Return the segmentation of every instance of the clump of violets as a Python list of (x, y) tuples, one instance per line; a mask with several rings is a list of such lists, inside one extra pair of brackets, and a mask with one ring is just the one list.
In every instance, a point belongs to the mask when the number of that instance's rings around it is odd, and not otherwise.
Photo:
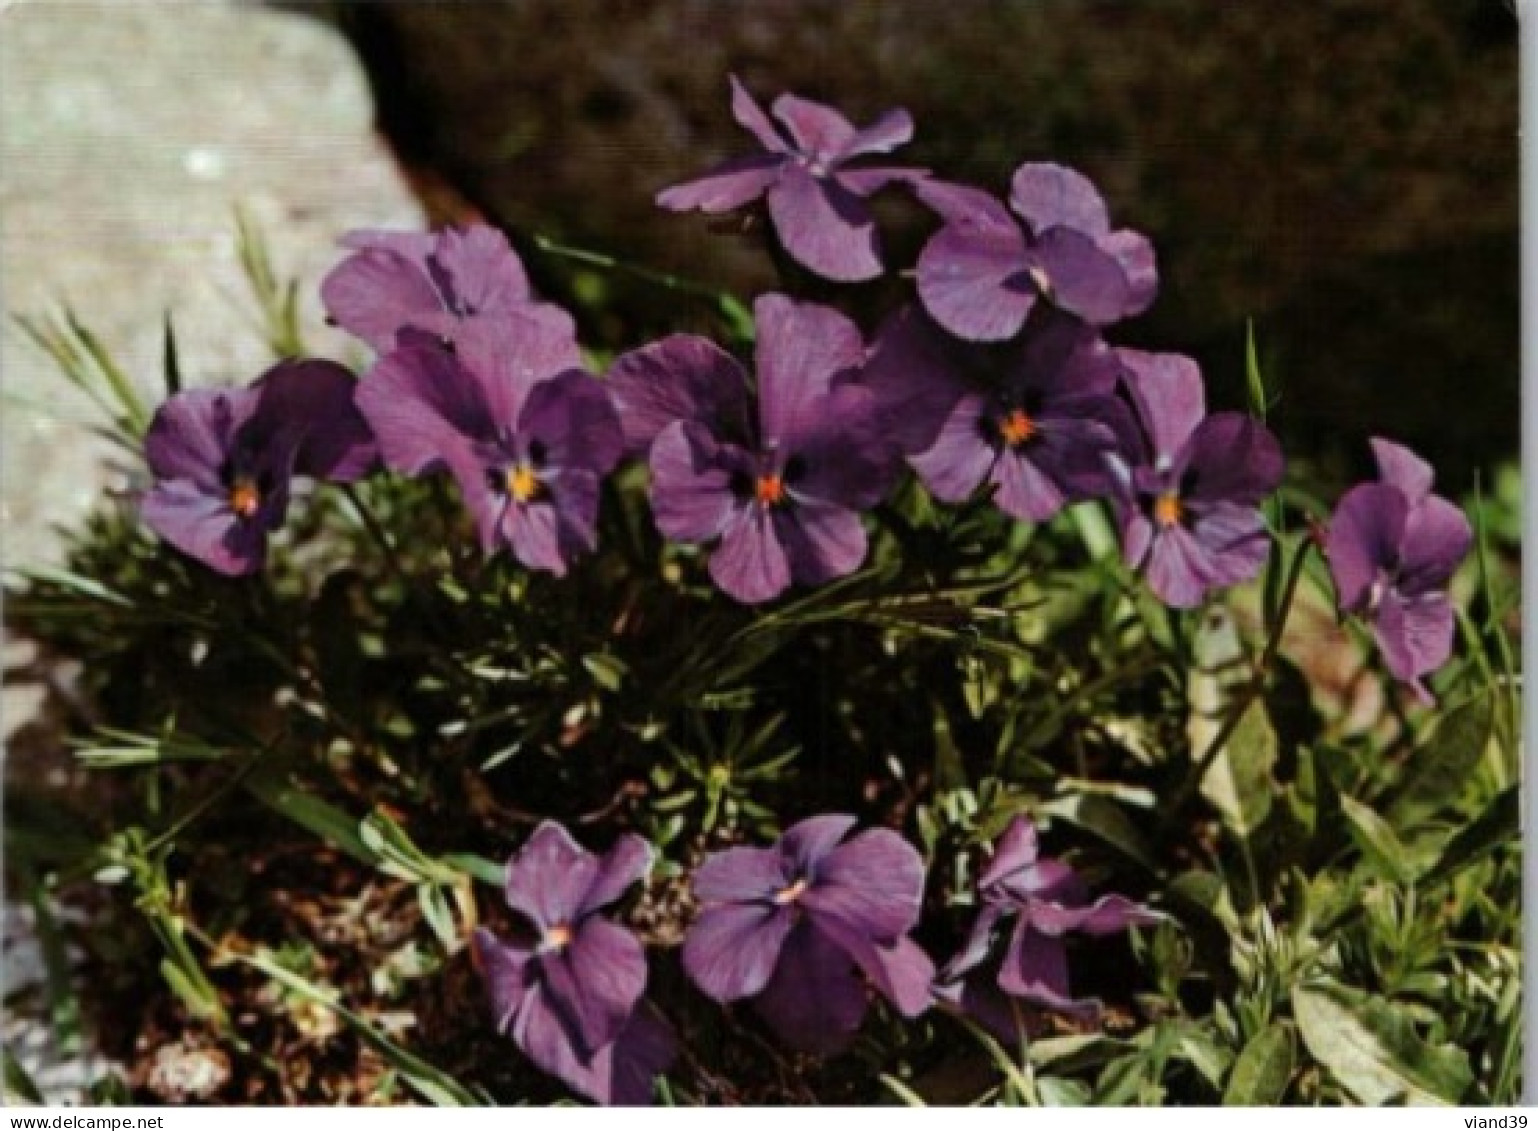
[(243, 577), (260, 569), (265, 561), (268, 535), (283, 524), (294, 476), (348, 483), (369, 472), (378, 457), (369, 428), (354, 404), (355, 379), (344, 367), (322, 360), (281, 362), (244, 389), (189, 389), (170, 398), (157, 410), (145, 437), (145, 455), (154, 483), (140, 501), (142, 518), (167, 542), (221, 574)]
[(1111, 228), (1105, 203), (1091, 182), (1077, 171), (1053, 164), (1030, 163), (1020, 166), (1013, 176), (1008, 208), (990, 194), (974, 188), (932, 180), (913, 181), (915, 194), (942, 217), (942, 226), (923, 248), (917, 267), (918, 292), (928, 312), (950, 332), (970, 340), (991, 341), (1013, 338), (1042, 299), (1091, 324), (1105, 326), (1142, 312), (1151, 304), (1158, 286), (1152, 245), (1139, 232)]
[(859, 514), (880, 501), (892, 485), (900, 461), (895, 446), (881, 433), (873, 393), (851, 382), (865, 358), (858, 327), (835, 310), (768, 294), (755, 301), (757, 382), (756, 413), (744, 370), (735, 360), (705, 339), (680, 334), (620, 357), (609, 374), (609, 387), (618, 404), (632, 450), (649, 452), (653, 517), (665, 537), (680, 542), (715, 542), (709, 572), (722, 591), (747, 604), (771, 600), (794, 583), (816, 585), (855, 571), (866, 557), (867, 537)]
[(1447, 584), (1472, 545), (1472, 528), (1460, 508), (1432, 492), (1433, 469), (1407, 448), (1377, 437), (1371, 441), (1380, 480), (1355, 486), (1340, 499), (1329, 523), (1325, 545), (1342, 615), (1357, 615), (1369, 622), (1387, 668), (1425, 703), (1432, 699), (1421, 678), (1439, 669), (1451, 654), (1456, 618), (1447, 594)]
[(419, 333), (405, 335), (404, 343), (382, 358), (363, 379), (357, 401), (377, 436), (385, 464), (413, 477), (446, 468), (453, 475), (474, 518), (482, 547), (489, 554), (506, 545), (525, 566), (563, 576), (573, 558), (594, 548), (601, 481), (622, 457), (623, 437), (616, 411), (602, 385), (584, 369), (574, 337), (544, 319), (508, 313), (464, 324), (452, 350)]
[(769, 848), (734, 847), (706, 858), (695, 873), (693, 887), (702, 909), (684, 941), (683, 962), (690, 979), (709, 996), (722, 1003), (750, 998), (756, 1011), (788, 1046), (826, 1056), (845, 1047), (861, 1024), (868, 1004), (862, 975), (905, 1016), (914, 1017), (930, 1005), (933, 964), (907, 936), (918, 920), (924, 885), (924, 867), (916, 850), (889, 829), (867, 830), (845, 840), (856, 819), (841, 815), (824, 815), (799, 822)]
[(648, 968), (642, 945), (630, 931), (601, 914), (647, 874), (653, 861), (650, 847), (636, 835), (625, 835), (601, 858), (577, 845), (561, 825), (546, 821), (507, 866), (505, 892), (508, 905), (523, 918), (517, 934), (505, 941), (483, 927), (474, 934), (475, 957), (484, 980), (497, 1028), (513, 1039), (536, 1066), (601, 1104), (640, 1105), (651, 1101), (653, 1079), (670, 1065), (676, 1050), (671, 1028), (643, 1000)]
[(1003, 512), (1023, 521), (1041, 522), (1068, 504), (1106, 491), (1105, 456), (1113, 452), (1127, 429), (1127, 410), (1117, 394), (1121, 366), (1093, 328), (1070, 317), (1046, 311), (1019, 341), (1003, 346), (962, 341), (949, 336), (918, 308), (910, 305), (889, 318), (877, 334), (862, 380), (876, 394), (884, 432), (900, 445), (925, 486), (941, 502), (963, 502), (985, 484), (993, 489), (993, 501)]
[(1242, 413), (1205, 414), (1205, 395), (1199, 370), (1190, 358), (1122, 349), (1118, 353), (1142, 429), (1130, 437), (1124, 451), (1109, 457), (1125, 561), (1141, 571), (1152, 591), (1169, 606), (1187, 608), (1199, 605), (1209, 591), (1253, 579), (1266, 560), (1271, 540), (1258, 504), (1279, 486), (1284, 468), (1280, 445), (1264, 426)]
[(334, 268), (321, 283), (321, 298), (331, 320), (384, 355), (399, 342), (402, 331), (413, 329), (453, 341), (464, 324), (479, 318), (510, 314), (545, 322), (558, 331), (575, 332), (571, 317), (558, 307), (536, 301), (522, 264), (501, 231), (482, 223), (460, 228), (448, 227), (434, 233), (387, 231), (354, 231), (340, 242), (353, 252)]
[(994, 847), (993, 856), (977, 883), (983, 905), (960, 952), (941, 970), (936, 987), (937, 999), (967, 1014), (1005, 1041), (1014, 1042), (1023, 1030), (1018, 1004), (1088, 1017), (1098, 1014), (1098, 1001), (1073, 997), (1070, 987), (1065, 936), (1074, 933), (1102, 936), (1160, 920), (1157, 913), (1120, 895), (1105, 895), (1091, 902), (1086, 884), (1065, 861), (1040, 856), (1038, 832), (1029, 817), (1015, 817)]
[(922, 178), (924, 171), (905, 167), (851, 166), (858, 159), (890, 152), (912, 140), (913, 123), (905, 109), (888, 110), (869, 126), (859, 130), (833, 108), (786, 93), (771, 105), (772, 121), (735, 77), (731, 78), (733, 118), (759, 141), (766, 152), (731, 159), (700, 178), (665, 190), (657, 196), (657, 205), (675, 211), (728, 212), (763, 198), (784, 250), (801, 265), (830, 280), (853, 282), (876, 278), (883, 270), (874, 217), (865, 200), (888, 184)]

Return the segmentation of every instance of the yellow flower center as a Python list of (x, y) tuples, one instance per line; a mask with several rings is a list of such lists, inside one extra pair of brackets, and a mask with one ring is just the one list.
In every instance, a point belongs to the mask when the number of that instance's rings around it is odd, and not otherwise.
[(1154, 502), (1153, 511), (1155, 522), (1162, 528), (1166, 528), (1176, 525), (1182, 517), (1183, 509), (1181, 502), (1177, 494), (1173, 492), (1167, 492), (1158, 496)]
[(229, 491), (228, 500), (231, 510), (241, 519), (249, 519), (255, 514), (261, 503), (260, 493), (256, 485), (248, 479), (237, 479)]
[(563, 924), (558, 924), (545, 932), (542, 942), (544, 948), (550, 950), (558, 950), (569, 944), (573, 938), (573, 932), (570, 926)]
[(785, 490), (782, 478), (775, 473), (758, 477), (755, 487), (755, 495), (758, 502), (766, 506), (772, 506), (781, 503), (785, 496)]
[(800, 878), (789, 886), (775, 893), (772, 901), (780, 906), (795, 902), (807, 889), (809, 885), (805, 878)]
[(533, 469), (526, 465), (520, 464), (507, 470), (505, 478), (506, 491), (519, 503), (527, 502), (539, 493), (542, 485)]
[(1016, 408), (1001, 420), (998, 425), (1000, 434), (1006, 443), (1012, 447), (1025, 443), (1036, 433), (1037, 426), (1033, 419), (1022, 409)]

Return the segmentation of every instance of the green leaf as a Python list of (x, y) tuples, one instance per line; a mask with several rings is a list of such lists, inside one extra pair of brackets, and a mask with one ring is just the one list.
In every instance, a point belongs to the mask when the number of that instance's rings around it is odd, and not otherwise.
[(1280, 1103), (1294, 1072), (1296, 1052), (1291, 1030), (1285, 1025), (1274, 1023), (1249, 1041), (1236, 1061), (1223, 1097), (1223, 1103), (1228, 1106), (1272, 1106)]
[(1079, 1073), (1088, 1068), (1101, 1065), (1130, 1050), (1132, 1046), (1126, 1041), (1098, 1034), (1039, 1038), (1031, 1043), (1029, 1053), (1032, 1064), (1041, 1068), (1049, 1068), (1060, 1073)]
[(171, 314), (167, 310), (164, 320), (163, 355), (163, 371), (168, 397), (175, 396), (182, 391), (183, 383), (178, 350)]
[(441, 860), (446, 864), (468, 875), (478, 882), (501, 889), (505, 882), (505, 871), (504, 866), (484, 857), (467, 853), (446, 854)]
[(1271, 812), (1275, 785), (1272, 775), (1278, 756), (1278, 739), (1262, 701), (1256, 699), (1247, 709), (1202, 780), (1201, 791), (1232, 831), (1246, 839), (1263, 824)]
[(201, 985), (181, 969), (173, 958), (167, 957), (160, 962), (160, 973), (172, 991), (187, 1007), (194, 1017), (209, 1019), (220, 1017), (222, 1010), (219, 1001), (208, 984)]
[[(1241, 838), (1248, 838), (1270, 814), (1275, 786), (1271, 775), (1279, 754), (1276, 734), (1262, 702), (1257, 699), (1248, 706), (1201, 779), (1200, 791), (1219, 813), (1227, 827)], [(1193, 759), (1201, 758), (1219, 736), (1236, 705), (1234, 699), (1255, 676), (1232, 614), (1220, 606), (1208, 610), (1193, 635), (1192, 650), (1194, 662), (1188, 680), (1187, 694), (1190, 706), (1187, 733)]]
[(1489, 694), (1480, 694), (1459, 706), (1442, 718), (1430, 739), (1417, 747), (1404, 767), (1400, 785), (1388, 810), (1388, 816), (1397, 829), (1407, 829), (1441, 809), (1457, 797), (1484, 754), (1491, 737), (1494, 721), (1493, 699)]
[(358, 819), (282, 780), (277, 775), (257, 773), (249, 776), (244, 787), (263, 804), (357, 859), (371, 865), (379, 864), (379, 855), (361, 838)]
[(1142, 1094), (1149, 1067), (1147, 1054), (1137, 1052), (1111, 1062), (1101, 1073), (1096, 1083), (1093, 1102), (1098, 1106), (1129, 1106), (1137, 1103)]
[(1307, 1050), (1359, 1102), (1373, 1106), (1402, 1102), (1412, 1104), (1457, 1104), (1474, 1080), (1465, 1051), (1451, 1044), (1431, 1045), (1419, 1036), (1406, 1016), (1383, 999), (1331, 986), (1295, 987), (1291, 994), (1294, 1015)]
[(132, 382), (94, 334), (78, 320), (73, 311), (66, 306), (63, 313), (69, 329), (94, 363), (99, 375), (111, 391), (134, 436), (142, 436), (149, 424), (150, 415)]
[(1351, 837), (1373, 870), (1382, 877), (1396, 883), (1407, 884), (1413, 881), (1417, 870), (1410, 860), (1408, 851), (1395, 834), (1392, 827), (1366, 804), (1342, 794), (1339, 801)]
[(249, 956), (235, 955), (234, 960), (256, 969), (298, 996), (334, 1013), (358, 1034), (360, 1039), (375, 1049), (423, 1099), (439, 1106), (477, 1106), (480, 1102), (474, 1094), (450, 1075), (412, 1053), (378, 1030), (363, 1017), (338, 1002), (334, 992), (316, 985), (290, 970), (263, 951)]
[(1156, 869), (1153, 853), (1146, 839), (1120, 805), (1103, 796), (1077, 793), (1053, 799), (1039, 807), (1041, 813), (1060, 818), (1085, 830), (1150, 870)]
[(927, 1106), (923, 1098), (909, 1086), (895, 1077), (888, 1074), (882, 1074), (878, 1077), (883, 1085), (906, 1106), (919, 1108)]
[(1232, 1054), (1216, 1040), (1210, 1032), (1193, 1024), (1185, 1024), (1180, 1026), (1173, 1054), (1195, 1068), (1207, 1082), (1219, 1089), (1232, 1059)]
[(45, 1101), (38, 1087), (8, 1047), (0, 1049), (0, 1058), (3, 1058), (3, 1079), (5, 1104), (10, 1105), (18, 1102), (35, 1105), (43, 1105)]
[(1042, 1107), (1079, 1107), (1088, 1105), (1091, 1095), (1089, 1087), (1081, 1081), (1056, 1077), (1045, 1076), (1036, 1078), (1037, 1097)]
[(1436, 862), (1423, 877), (1425, 884), (1441, 880), (1480, 860), (1504, 844), (1520, 845), (1520, 786), (1512, 786), (1496, 797), (1474, 822), (1463, 829), (1445, 846)]
[(1269, 406), (1269, 400), (1260, 367), (1255, 341), (1253, 320), (1246, 320), (1245, 356), (1245, 373), (1250, 412), (1262, 421), (1266, 419)]
[(430, 884), (422, 884), (417, 887), (418, 900), (424, 919), (445, 948), (452, 949), (458, 943), (458, 932), (454, 918), (442, 889)]

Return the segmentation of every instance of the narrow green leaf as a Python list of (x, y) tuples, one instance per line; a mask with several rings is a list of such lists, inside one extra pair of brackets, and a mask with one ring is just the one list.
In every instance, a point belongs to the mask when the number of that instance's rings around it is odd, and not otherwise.
[(1214, 1089), (1221, 1088), (1223, 1079), (1228, 1072), (1233, 1057), (1226, 1047), (1218, 1042), (1208, 1029), (1191, 1024), (1182, 1024), (1178, 1031), (1178, 1039), (1172, 1054), (1194, 1067)]
[(447, 949), (451, 950), (458, 944), (458, 932), (454, 918), (442, 889), (430, 884), (422, 884), (417, 887), (418, 901), (425, 920), (441, 944)]
[(1431, 1045), (1418, 1035), (1407, 1016), (1382, 999), (1329, 986), (1295, 987), (1291, 994), (1294, 1015), (1307, 1050), (1357, 1101), (1374, 1107), (1392, 1103), (1427, 1104), (1457, 1104), (1474, 1080), (1466, 1052), (1451, 1044)]
[(468, 875), (478, 882), (499, 888), (505, 884), (505, 866), (480, 856), (467, 853), (446, 854), (442, 859), (444, 863)]
[(134, 435), (142, 436), (149, 424), (150, 415), (132, 382), (95, 335), (79, 320), (71, 309), (66, 306), (64, 315), (70, 330), (88, 354), (116, 400), (124, 416), (131, 426)]
[(1095, 1085), (1093, 1101), (1096, 1106), (1129, 1106), (1137, 1103), (1147, 1077), (1149, 1065), (1147, 1056), (1142, 1052), (1136, 1052), (1111, 1062), (1102, 1071)]
[(477, 1096), (451, 1076), (406, 1049), (379, 1031), (364, 1018), (337, 1001), (334, 993), (315, 985), (259, 951), (252, 955), (235, 955), (235, 960), (256, 969), (299, 996), (334, 1013), (380, 1054), (421, 1097), (438, 1106), (479, 1106)]
[(89, 578), (60, 567), (33, 566), (20, 573), (20, 578), (30, 584), (52, 584), (98, 601), (129, 609), (134, 607), (132, 600), (109, 588), (93, 578)]
[(43, 1105), (45, 1101), (38, 1087), (8, 1047), (0, 1047), (0, 1059), (3, 1059), (3, 1079), (5, 1104), (10, 1105), (18, 1102), (33, 1105)]
[(1092, 1095), (1088, 1086), (1082, 1081), (1057, 1077), (1044, 1076), (1036, 1079), (1036, 1087), (1039, 1101), (1042, 1107), (1081, 1107), (1089, 1104)]
[(922, 1097), (905, 1083), (893, 1076), (883, 1073), (878, 1077), (882, 1084), (899, 1100), (906, 1106), (919, 1108), (928, 1107)]
[(1222, 1100), (1225, 1106), (1273, 1106), (1281, 1102), (1294, 1072), (1296, 1055), (1294, 1039), (1290, 1027), (1274, 1022), (1247, 1043), (1234, 1065)]
[(1401, 843), (1390, 825), (1367, 805), (1344, 794), (1338, 798), (1352, 839), (1374, 871), (1383, 878), (1396, 883), (1407, 884), (1413, 881), (1416, 871), (1409, 858), (1406, 847)]
[(1520, 845), (1521, 825), (1521, 786), (1512, 786), (1496, 797), (1473, 823), (1464, 828), (1446, 845), (1435, 863), (1422, 878), (1428, 884), (1448, 877), (1482, 859), (1504, 844)]
[(1101, 1065), (1128, 1051), (1132, 1046), (1126, 1041), (1098, 1034), (1040, 1038), (1031, 1042), (1029, 1051), (1032, 1064), (1038, 1067), (1051, 1069), (1062, 1074), (1080, 1073), (1088, 1068)]
[(253, 774), (244, 783), (246, 789), (263, 804), (357, 859), (371, 865), (378, 865), (381, 857), (365, 843), (359, 832), (359, 823), (357, 819), (271, 774)]
[(1245, 355), (1245, 367), (1247, 390), (1251, 414), (1263, 421), (1266, 419), (1269, 406), (1267, 394), (1259, 363), (1255, 340), (1253, 320), (1246, 319)]
[(55, 1043), (63, 1053), (72, 1054), (80, 1048), (82, 1041), (82, 1027), (80, 1003), (73, 982), (63, 933), (55, 916), (49, 894), (33, 875), (24, 873), (21, 878), (34, 913), (34, 927), (43, 957), (51, 1023)]
[(178, 350), (171, 314), (167, 311), (164, 318), (163, 373), (168, 397), (174, 397), (182, 391), (183, 383)]
[(216, 996), (211, 996), (210, 988), (201, 986), (178, 966), (175, 960), (169, 956), (162, 959), (159, 969), (164, 980), (176, 996), (181, 999), (193, 1016), (203, 1019), (211, 1019), (219, 1017), (222, 1011)]

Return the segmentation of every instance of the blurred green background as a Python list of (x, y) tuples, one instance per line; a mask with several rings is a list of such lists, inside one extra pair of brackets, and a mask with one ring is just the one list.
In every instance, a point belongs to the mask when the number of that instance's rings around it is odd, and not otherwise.
[[(336, 23), (361, 54), (375, 92), (381, 125), (440, 219), (472, 208), (526, 236), (534, 231), (747, 292), (775, 285), (763, 254), (698, 216), (674, 217), (652, 207), (655, 191), (755, 145), (729, 118), (726, 75), (735, 72), (763, 99), (788, 89), (838, 105), (858, 123), (893, 105), (911, 109), (919, 132), (903, 157), (1000, 192), (1022, 160), (1054, 160), (1083, 169), (1103, 187), (1116, 222), (1146, 231), (1161, 255), (1162, 293), (1150, 314), (1111, 333), (1118, 343), (1192, 352), (1203, 364), (1214, 405), (1241, 405), (1245, 321), (1252, 318), (1268, 374), (1283, 388), (1277, 424), (1294, 459), (1307, 459), (1326, 490), (1368, 469), (1364, 437), (1388, 433), (1428, 454), (1451, 494), (1468, 488), (1475, 469), (1516, 455), (1518, 443), (1517, 21), (1502, 0), (1328, 0), (1299, 6), (1205, 0), (1073, 0), (838, 2), (834, 0), (509, 0), (501, 3), (284, 5)], [(647, 334), (692, 327), (666, 295), (620, 292), (584, 328), (599, 345), (626, 346)], [(890, 265), (909, 267), (929, 221), (919, 210), (888, 206)]]

